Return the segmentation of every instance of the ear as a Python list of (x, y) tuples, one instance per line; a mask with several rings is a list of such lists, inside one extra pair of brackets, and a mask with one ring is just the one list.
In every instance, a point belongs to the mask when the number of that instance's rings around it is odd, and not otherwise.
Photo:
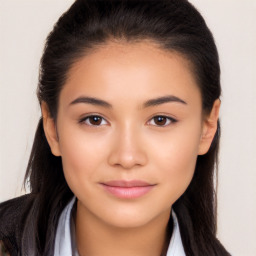
[(41, 105), (42, 114), (43, 118), (43, 126), (46, 138), (51, 149), (52, 154), (56, 156), (60, 156), (60, 150), (58, 136), (55, 122), (54, 120), (51, 116), (47, 105), (45, 102), (42, 102)]
[(200, 142), (198, 155), (203, 155), (207, 153), (210, 147), (214, 137), (217, 130), (219, 114), (220, 105), (221, 103), (219, 99), (216, 99), (214, 103), (211, 111), (210, 114), (206, 117), (205, 118), (203, 122), (202, 132)]

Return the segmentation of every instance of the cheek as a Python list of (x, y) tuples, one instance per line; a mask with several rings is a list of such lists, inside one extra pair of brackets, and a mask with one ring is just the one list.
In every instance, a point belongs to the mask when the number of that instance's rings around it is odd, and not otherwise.
[(198, 149), (200, 140), (200, 132), (198, 132), (198, 129), (191, 129), (189, 130), (176, 132), (169, 136), (168, 140), (162, 141), (160, 149), (154, 153), (156, 161), (155, 163), (158, 167), (161, 172), (161, 182), (165, 188), (166, 192), (170, 197), (171, 203), (174, 203), (185, 191), (189, 185), (192, 179), (195, 169), (197, 158)]
[(173, 201), (170, 203), (174, 203), (185, 191), (189, 185), (192, 179), (194, 173), (196, 161), (197, 159), (197, 155), (192, 152), (188, 152), (192, 154), (185, 154), (185, 150), (184, 149), (183, 154), (174, 153), (170, 152), (171, 154), (169, 158), (170, 159), (165, 162), (165, 166), (163, 166), (163, 170), (164, 170), (162, 178), (166, 181), (163, 183), (167, 192), (170, 196), (170, 199)]
[[(92, 182), (96, 180), (97, 170), (103, 164), (105, 157), (105, 147), (103, 142), (102, 144), (102, 140), (96, 139), (96, 134), (92, 135), (87, 134), (81, 130), (66, 126), (66, 128), (61, 130), (60, 139), (60, 147), (62, 159), (63, 169), (65, 177), (71, 189), (80, 185), (84, 186), (88, 181)], [(72, 134), (72, 136), (69, 135)]]

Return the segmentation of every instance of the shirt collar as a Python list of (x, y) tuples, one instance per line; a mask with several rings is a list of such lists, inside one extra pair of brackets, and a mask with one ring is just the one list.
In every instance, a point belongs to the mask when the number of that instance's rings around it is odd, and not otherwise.
[[(74, 239), (75, 231), (74, 227), (75, 227), (71, 213), (75, 202), (77, 201), (75, 195), (72, 199), (64, 209), (61, 214), (58, 223), (55, 241), (54, 256), (79, 256), (78, 252), (77, 252)], [(172, 209), (173, 226), (173, 230), (171, 238), (166, 256), (186, 256), (184, 250), (182, 243), (177, 216)]]

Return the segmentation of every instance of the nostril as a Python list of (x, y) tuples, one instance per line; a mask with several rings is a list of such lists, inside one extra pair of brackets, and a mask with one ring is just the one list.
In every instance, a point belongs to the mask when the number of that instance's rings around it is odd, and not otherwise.
[(136, 149), (138, 150), (119, 149), (117, 149), (110, 152), (108, 160), (109, 164), (113, 166), (119, 166), (125, 169), (130, 169), (136, 166), (143, 166), (145, 165), (147, 161), (146, 153), (147, 152)]

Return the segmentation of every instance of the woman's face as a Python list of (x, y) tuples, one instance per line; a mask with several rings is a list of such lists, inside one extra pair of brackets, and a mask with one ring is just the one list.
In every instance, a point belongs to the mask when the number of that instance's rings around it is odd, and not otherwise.
[(201, 137), (204, 125), (202, 117), (202, 104), (200, 92), (190, 68), (188, 61), (176, 53), (167, 52), (159, 49), (152, 43), (144, 42), (131, 44), (125, 43), (110, 43), (78, 61), (73, 66), (69, 73), (67, 81), (60, 94), (56, 127), (57, 133), (55, 142), (50, 142), (53, 153), (62, 157), (64, 173), (68, 184), (78, 199), (78, 210), (103, 221), (108, 224), (120, 227), (133, 227), (143, 225), (161, 216), (169, 216), (172, 204), (183, 194), (191, 181), (193, 175), (198, 154), (202, 154)]

